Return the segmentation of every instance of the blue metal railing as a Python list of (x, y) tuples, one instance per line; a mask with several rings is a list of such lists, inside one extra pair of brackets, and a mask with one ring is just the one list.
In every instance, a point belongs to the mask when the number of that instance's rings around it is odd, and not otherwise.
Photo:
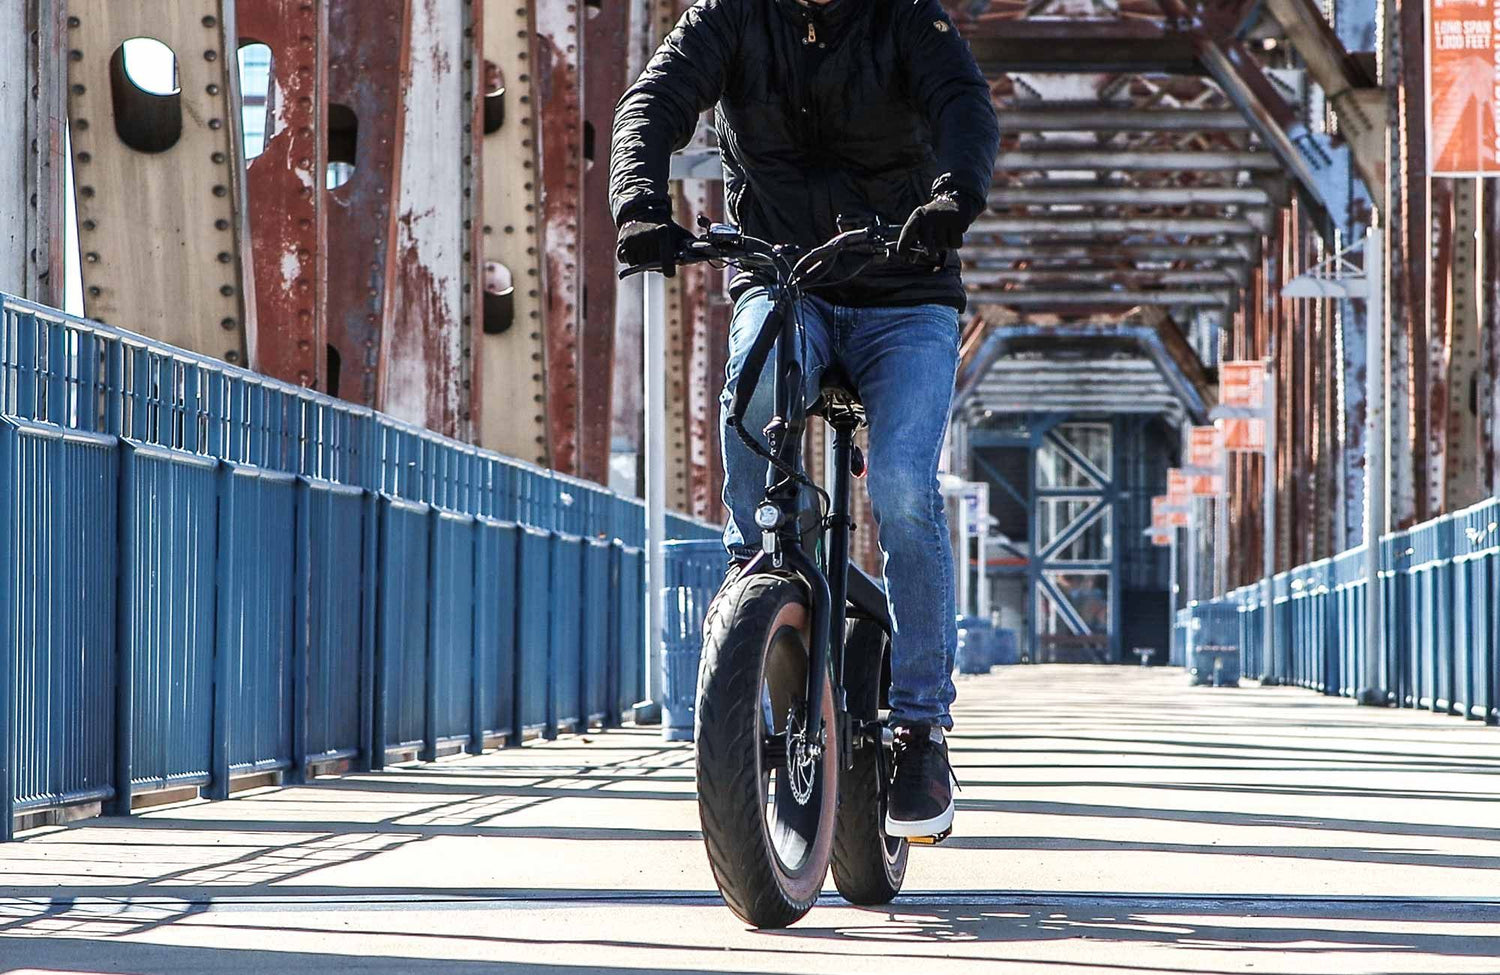
[[(133, 792), (204, 785), (212, 797), (227, 795), (233, 775), (280, 770), (296, 780), (314, 763), (340, 759), (379, 769), (393, 752), (424, 755), (598, 722), (613, 724), (644, 692), (644, 511), (636, 499), (434, 434), (386, 416), (122, 331), (0, 295), (0, 839), (9, 838), (14, 813), (91, 800), (128, 814)], [(669, 538), (713, 539), (717, 528), (669, 515)]]
[(1276, 648), (1269, 661), (1261, 650), (1265, 608), (1259, 583), (1180, 612), (1177, 630), (1191, 631), (1196, 617), (1230, 608), (1239, 616), (1239, 640), (1246, 675), (1314, 689), (1330, 695), (1356, 696), (1362, 688), (1373, 688), (1393, 705), (1422, 708), (1494, 723), (1500, 722), (1500, 499), (1493, 499), (1380, 539), (1380, 581), (1383, 644), (1378, 674), (1367, 674), (1365, 619), (1370, 607), (1365, 547), (1280, 574), (1275, 578)]

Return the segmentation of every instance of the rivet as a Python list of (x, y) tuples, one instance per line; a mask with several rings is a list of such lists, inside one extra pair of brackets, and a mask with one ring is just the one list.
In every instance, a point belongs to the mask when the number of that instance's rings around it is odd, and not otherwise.
[(221, 263), (229, 264), (232, 260), (232, 255), (227, 252), (220, 252), (217, 256), (217, 260)]
[(233, 364), (238, 362), (239, 356), (237, 350), (230, 350), (226, 352), (224, 357), (226, 361)]
[(72, 50), (69, 55), (71, 60), (75, 62), (83, 61), (83, 52), (79, 50)]
[(217, 18), (211, 14), (202, 18), (202, 23), (205, 28), (212, 28), (217, 26)]
[(222, 231), (227, 231), (230, 227), (229, 221), (222, 218), (215, 220), (215, 229)]
[(226, 187), (222, 185), (218, 185), (213, 188), (213, 194), (217, 197), (223, 197), (227, 195), (228, 191)]
[(206, 88), (207, 94), (211, 96), (217, 96), (220, 90), (218, 84), (209, 84)]
[(211, 118), (207, 123), (209, 128), (216, 131), (222, 128), (222, 120), (215, 118)]
[(226, 330), (232, 330), (237, 327), (237, 323), (235, 319), (230, 317), (227, 317), (221, 320), (220, 326)]
[(95, 252), (89, 252), (84, 259), (89, 263), (98, 263), (100, 259), (100, 255)]
[(71, 86), (71, 90), (74, 95), (83, 96), (86, 92), (86, 87), (81, 84), (75, 84)]
[(226, 155), (222, 152), (214, 152), (211, 156), (211, 160), (216, 164), (223, 165), (226, 161)]
[(234, 287), (230, 285), (223, 285), (220, 289), (221, 296), (232, 297), (235, 293)]
[(218, 56), (218, 52), (215, 50), (209, 49), (211, 50), (205, 50), (203, 56), (206, 61), (213, 62), (217, 60)]
[(91, 162), (92, 158), (91, 154), (87, 152), (80, 152), (77, 156), (77, 161), (83, 164), (87, 164)]

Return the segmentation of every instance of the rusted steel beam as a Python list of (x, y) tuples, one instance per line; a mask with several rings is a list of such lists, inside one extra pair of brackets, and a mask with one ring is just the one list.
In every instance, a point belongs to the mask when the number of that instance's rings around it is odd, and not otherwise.
[(1432, 516), (1448, 510), (1446, 484), (1449, 422), (1448, 417), (1450, 378), (1448, 355), (1449, 304), (1453, 259), (1453, 181), (1449, 179), (1430, 179), (1429, 203), (1431, 248), (1426, 270), (1426, 291), (1429, 320), (1423, 324), (1424, 342), (1422, 350), (1426, 358), (1426, 389), (1425, 408), (1427, 449), (1422, 484), (1426, 509)]
[[(89, 316), (132, 328), (192, 350), (242, 365), (254, 340), (254, 296), (245, 289), (250, 279), (238, 73), (233, 67), (238, 38), (232, 0), (167, 0), (147, 6), (94, 0), (74, 0), (70, 5), (67, 36), (71, 126), (85, 309)], [(164, 43), (176, 55), (175, 89), (163, 70), (160, 93), (147, 92), (130, 73), (170, 62), (140, 63), (124, 49), (126, 40), (145, 37)]]
[(482, 159), (483, 180), (481, 257), (484, 263), (483, 333), (477, 357), (484, 390), (479, 406), (480, 443), (492, 449), (545, 466), (549, 461), (546, 410), (546, 345), (542, 312), (541, 246), (538, 215), (539, 189), (536, 174), (536, 76), (533, 68), (531, 7), (508, 0), (484, 0), (482, 22), (485, 113)]
[(1483, 477), (1483, 435), (1478, 407), (1483, 370), (1480, 313), (1480, 256), (1475, 242), (1480, 225), (1478, 180), (1455, 179), (1452, 188), (1451, 248), (1450, 271), (1447, 281), (1446, 354), (1448, 396), (1444, 411), (1447, 425), (1444, 510), (1457, 510), (1489, 497), (1488, 481)]
[(1500, 188), (1493, 183), (1481, 182), (1480, 189), (1482, 197), (1481, 226), (1486, 242), (1480, 292), (1484, 308), (1482, 331), (1485, 347), (1485, 371), (1480, 386), (1481, 415), (1485, 418), (1485, 466), (1484, 475), (1493, 495), (1500, 496)]
[(612, 433), (615, 366), (617, 278), (615, 272), (615, 230), (608, 206), (608, 153), (616, 103), (625, 85), (634, 78), (627, 77), (630, 8), (623, 2), (587, 7), (584, 35), (585, 67), (583, 74), (584, 141), (585, 169), (583, 180), (582, 246), (583, 304), (580, 339), (579, 436), (579, 474), (597, 482), (608, 484)]
[(248, 164), (247, 182), (258, 330), (253, 368), (283, 380), (320, 389), (326, 388), (327, 231), (325, 183), (327, 167), (328, 6), (303, 0), (237, 0), (241, 44), (261, 43), (271, 48), (271, 79), (267, 94), (264, 150)]
[(579, 335), (582, 304), (580, 233), (585, 207), (583, 199), (583, 5), (567, 1), (538, 4), (533, 14), (535, 35), (533, 67), (536, 75), (540, 193), (540, 223), (547, 375), (546, 394), (550, 465), (570, 474), (578, 471), (580, 375)]
[(406, 141), (406, 87), (410, 72), (411, 0), (329, 0), (328, 118), (325, 139), (335, 175), (353, 165), (346, 181), (327, 190), (327, 389), (336, 396), (368, 406), (377, 406), (382, 355), (396, 315), (398, 207)]
[(395, 313), (383, 335), (376, 398), (381, 410), (452, 437), (469, 437), (468, 380), (469, 332), (463, 321), (463, 288), (475, 277), (467, 266), (462, 192), (468, 182), (465, 123), (472, 103), (464, 98), (466, 81), (463, 71), (466, 49), (472, 58), (470, 39), (466, 37), (464, 0), (414, 0), (411, 10), (410, 57), (405, 90), (404, 148), (400, 160), (395, 266)]
[(1430, 246), (1425, 116), (1424, 0), (1399, 0), (1392, 8), (1396, 22), (1388, 35), (1395, 50), (1394, 66), (1399, 75), (1396, 87), (1398, 129), (1396, 148), (1400, 163), (1392, 196), (1398, 231), (1392, 233), (1393, 323), (1391, 351), (1392, 395), (1390, 422), (1394, 434), (1391, 455), (1396, 460), (1391, 477), (1392, 523), (1397, 528), (1406, 528), (1430, 517), (1426, 491), (1421, 488), (1427, 473), (1428, 436), (1426, 330), (1428, 299), (1426, 268)]
[(60, 0), (13, 0), (0, 11), (0, 188), (0, 291), (59, 307), (64, 300), (65, 139), (68, 59), (65, 54), (64, 3)]
[[(682, 341), (687, 397), (684, 465), (687, 473), (688, 511), (700, 518), (706, 517), (717, 502), (713, 494), (714, 470), (721, 462), (712, 449), (716, 441), (713, 431), (717, 423), (717, 378), (710, 374), (710, 329), (711, 279), (717, 272), (709, 265), (701, 264), (682, 270)], [(683, 216), (709, 215), (709, 196), (716, 188), (703, 181), (687, 181), (682, 188)]]

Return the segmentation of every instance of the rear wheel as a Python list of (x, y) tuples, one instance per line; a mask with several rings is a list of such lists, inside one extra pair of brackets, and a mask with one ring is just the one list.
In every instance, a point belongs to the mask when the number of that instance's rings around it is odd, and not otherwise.
[(716, 598), (706, 621), (696, 714), (697, 783), (702, 830), (715, 881), (733, 913), (756, 927), (784, 927), (801, 918), (814, 905), (828, 873), (838, 792), (838, 765), (831, 686), (826, 682), (821, 708), (825, 731), (822, 742), (810, 740), (806, 699), (810, 613), (803, 585), (783, 576), (759, 574), (731, 582)]
[[(894, 754), (879, 733), (853, 749), (853, 767), (842, 771), (839, 782), (839, 802), (831, 871), (840, 894), (853, 905), (874, 906), (890, 902), (902, 890), (910, 847), (905, 839), (885, 835), (886, 799)], [(846, 691), (851, 720), (871, 722), (878, 718), (879, 693), (888, 638), (882, 628), (871, 620), (857, 620), (850, 623), (846, 646)]]

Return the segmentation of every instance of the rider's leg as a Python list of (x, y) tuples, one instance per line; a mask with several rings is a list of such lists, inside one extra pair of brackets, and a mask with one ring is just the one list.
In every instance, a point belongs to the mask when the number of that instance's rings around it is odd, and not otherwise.
[[(759, 548), (760, 530), (753, 522), (754, 509), (764, 497), (767, 464), (738, 438), (729, 425), (729, 411), (740, 368), (773, 305), (768, 289), (755, 287), (737, 300), (730, 327), (726, 382), (721, 395), (721, 441), (725, 474), (723, 500), (730, 513), (723, 540), (732, 557), (747, 557)], [(808, 298), (802, 304), (800, 317), (806, 339), (803, 357), (806, 390), (816, 394), (821, 373), (832, 352), (831, 307), (820, 299)], [(762, 432), (772, 416), (774, 352), (757, 386), (744, 422), (745, 428), (764, 446)]]
[(951, 676), (956, 650), (955, 598), (953, 562), (937, 471), (949, 415), (957, 363), (958, 329), (955, 309), (929, 305), (907, 308), (837, 309), (838, 353), (856, 382), (870, 423), (868, 486), (884, 557), (884, 575), (893, 624), (891, 705), (897, 753), (884, 827), (888, 835), (914, 837), (942, 836), (951, 831), (954, 813), (952, 782), (944, 731), (952, 725), (948, 710), (956, 694)]
[(952, 553), (937, 472), (949, 417), (957, 360), (958, 337), (957, 312), (947, 306), (929, 305), (904, 308), (838, 309), (839, 318), (850, 323), (839, 334), (838, 352), (857, 384), (870, 424), (868, 488), (884, 555), (884, 574), (893, 622), (891, 709), (893, 724), (927, 724), (950, 728), (949, 706), (956, 695), (951, 675), (956, 649), (955, 598)]

